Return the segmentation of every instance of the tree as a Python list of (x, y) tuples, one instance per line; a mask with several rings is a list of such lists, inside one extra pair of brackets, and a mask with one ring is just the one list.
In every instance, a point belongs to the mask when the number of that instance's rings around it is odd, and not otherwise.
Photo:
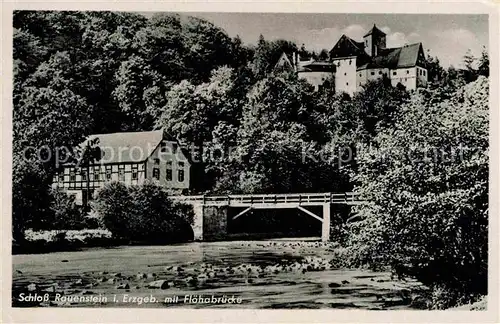
[(74, 151), (73, 159), (76, 164), (77, 169), (83, 168), (86, 173), (86, 190), (85, 194), (83, 198), (83, 204), (85, 208), (89, 207), (87, 203), (91, 200), (90, 177), (90, 165), (96, 161), (101, 160), (102, 152), (99, 146), (99, 138), (97, 137), (87, 139), (82, 145), (76, 147)]
[(113, 97), (115, 101), (120, 109), (122, 124), (120, 129), (127, 131), (150, 130), (154, 122), (154, 118), (159, 112), (165, 103), (166, 99), (164, 95), (168, 86), (165, 79), (157, 72), (144, 60), (137, 56), (131, 56), (128, 60), (123, 61), (116, 74), (116, 79), (117, 85), (113, 91)]
[(187, 145), (191, 150), (192, 159), (196, 162), (193, 179), (199, 179), (200, 183), (192, 183), (196, 190), (205, 190), (211, 187), (210, 180), (205, 177), (206, 164), (211, 162), (204, 160), (204, 152), (217, 142), (213, 137), (214, 131), (217, 126), (225, 123), (237, 127), (241, 114), (241, 106), (244, 95), (240, 82), (235, 80), (236, 76), (231, 68), (221, 67), (213, 72), (209, 82), (195, 85), (188, 81), (183, 81), (177, 85), (173, 86), (166, 96), (167, 100), (161, 116), (156, 125), (165, 129), (176, 138)]
[(329, 58), (329, 54), (327, 50), (326, 49), (322, 49), (319, 54), (318, 57), (319, 60), (323, 61), (327, 61)]
[(450, 307), (457, 303), (468, 302), (479, 294), (485, 294), (487, 289), (488, 203), (488, 79), (481, 77), (477, 80), (459, 89), (452, 98), (439, 102), (434, 102), (419, 94), (415, 95), (410, 102), (404, 105), (393, 127), (384, 129), (376, 136), (371, 150), (365, 150), (359, 154), (359, 172), (354, 179), (360, 184), (357, 190), (368, 203), (358, 207), (358, 216), (363, 220), (350, 226), (348, 258), (352, 264), (367, 264), (371, 266), (390, 265), (400, 274), (414, 276), (422, 282), (436, 289), (444, 289), (450, 293), (450, 297), (441, 307)]
[(426, 56), (426, 63), (427, 75), (429, 82), (433, 83), (434, 82), (438, 82), (443, 79), (445, 71), (443, 67), (441, 66), (439, 58), (436, 56), (432, 56), (429, 50)]
[(473, 52), (469, 49), (468, 49), (463, 58), (463, 62), (465, 67), (465, 69), (470, 71), (474, 70), (474, 64), (476, 60), (476, 59), (472, 53)]
[(479, 75), (482, 75), (488, 77), (489, 75), (489, 57), (488, 52), (484, 46), (481, 53), (481, 57), (479, 58), (479, 62), (478, 71)]

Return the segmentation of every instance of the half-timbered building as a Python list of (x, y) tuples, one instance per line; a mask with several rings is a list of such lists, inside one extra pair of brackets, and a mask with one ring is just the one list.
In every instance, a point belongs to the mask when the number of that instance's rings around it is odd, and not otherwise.
[(75, 197), (76, 203), (85, 205), (94, 196), (95, 191), (109, 182), (116, 181), (129, 185), (141, 185), (146, 179), (156, 183), (166, 188), (181, 191), (189, 189), (190, 185), (190, 171), (191, 163), (188, 158), (189, 154), (176, 140), (171, 138), (163, 130), (114, 133), (108, 134), (98, 134), (89, 136), (85, 142), (80, 145), (84, 147), (89, 141), (96, 142), (95, 146), (100, 152), (99, 157), (84, 164), (65, 164), (53, 179), (53, 187), (58, 188)]

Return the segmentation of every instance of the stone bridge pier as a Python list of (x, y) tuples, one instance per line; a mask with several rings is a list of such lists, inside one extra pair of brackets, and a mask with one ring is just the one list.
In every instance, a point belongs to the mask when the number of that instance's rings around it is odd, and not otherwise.
[(227, 230), (228, 212), (229, 206), (221, 205), (206, 205), (198, 203), (193, 203), (194, 217), (194, 221), (192, 226), (194, 235), (194, 240), (197, 241), (223, 239), (227, 236), (228, 231)]

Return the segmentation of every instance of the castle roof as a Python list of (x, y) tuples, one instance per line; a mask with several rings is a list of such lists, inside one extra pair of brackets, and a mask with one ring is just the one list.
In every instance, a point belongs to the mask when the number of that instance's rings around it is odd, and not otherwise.
[(297, 71), (300, 72), (317, 72), (315, 71), (324, 72), (335, 72), (336, 70), (336, 66), (330, 62), (326, 61), (314, 61), (301, 66), (301, 68)]
[(419, 61), (419, 56), (421, 53), (423, 59), (423, 49), (421, 43), (416, 43), (414, 44), (406, 45), (402, 47), (392, 48), (383, 48), (379, 50), (379, 54), (370, 61), (357, 67), (357, 70), (361, 70), (377, 68), (386, 68), (393, 69), (413, 67), (416, 66)]
[(363, 42), (358, 42), (349, 37), (344, 34), (341, 37), (330, 51), (330, 58), (334, 58), (354, 56), (368, 56), (365, 51)]
[(406, 45), (402, 47), (384, 49), (380, 49), (380, 54), (372, 59), (377, 64), (392, 69), (399, 68), (412, 67), (416, 65), (418, 60), (419, 54), (422, 50), (423, 53), (422, 44), (420, 43), (416, 43), (414, 44)]
[(363, 37), (366, 37), (373, 34), (378, 35), (386, 35), (383, 31), (376, 27), (375, 23), (373, 26)]
[(360, 70), (370, 69), (379, 68), (383, 68), (385, 67), (375, 62), (369, 62), (364, 64), (357, 67), (358, 72)]

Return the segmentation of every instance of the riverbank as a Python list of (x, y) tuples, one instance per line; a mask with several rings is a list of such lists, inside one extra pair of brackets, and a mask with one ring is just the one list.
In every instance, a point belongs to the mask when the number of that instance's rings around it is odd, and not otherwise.
[[(13, 291), (12, 302), (15, 307), (35, 306), (90, 307), (179, 307), (196, 308), (217, 307), (266, 308), (347, 308), (370, 309), (410, 309), (423, 308), (422, 296), (427, 289), (418, 282), (410, 280), (403, 281), (392, 280), (389, 272), (375, 272), (364, 270), (337, 269), (331, 267), (331, 245), (318, 242), (274, 241), (244, 241), (176, 244), (167, 246), (122, 246), (108, 249), (92, 248), (83, 251), (30, 255), (13, 255)], [(220, 298), (234, 296), (242, 300), (238, 305), (218, 302), (211, 303), (185, 302), (185, 295)], [(29, 301), (24, 297), (33, 295), (48, 296), (46, 301)], [(144, 302), (149, 297), (155, 297), (156, 302)], [(136, 301), (123, 301), (124, 296), (130, 297)]]

